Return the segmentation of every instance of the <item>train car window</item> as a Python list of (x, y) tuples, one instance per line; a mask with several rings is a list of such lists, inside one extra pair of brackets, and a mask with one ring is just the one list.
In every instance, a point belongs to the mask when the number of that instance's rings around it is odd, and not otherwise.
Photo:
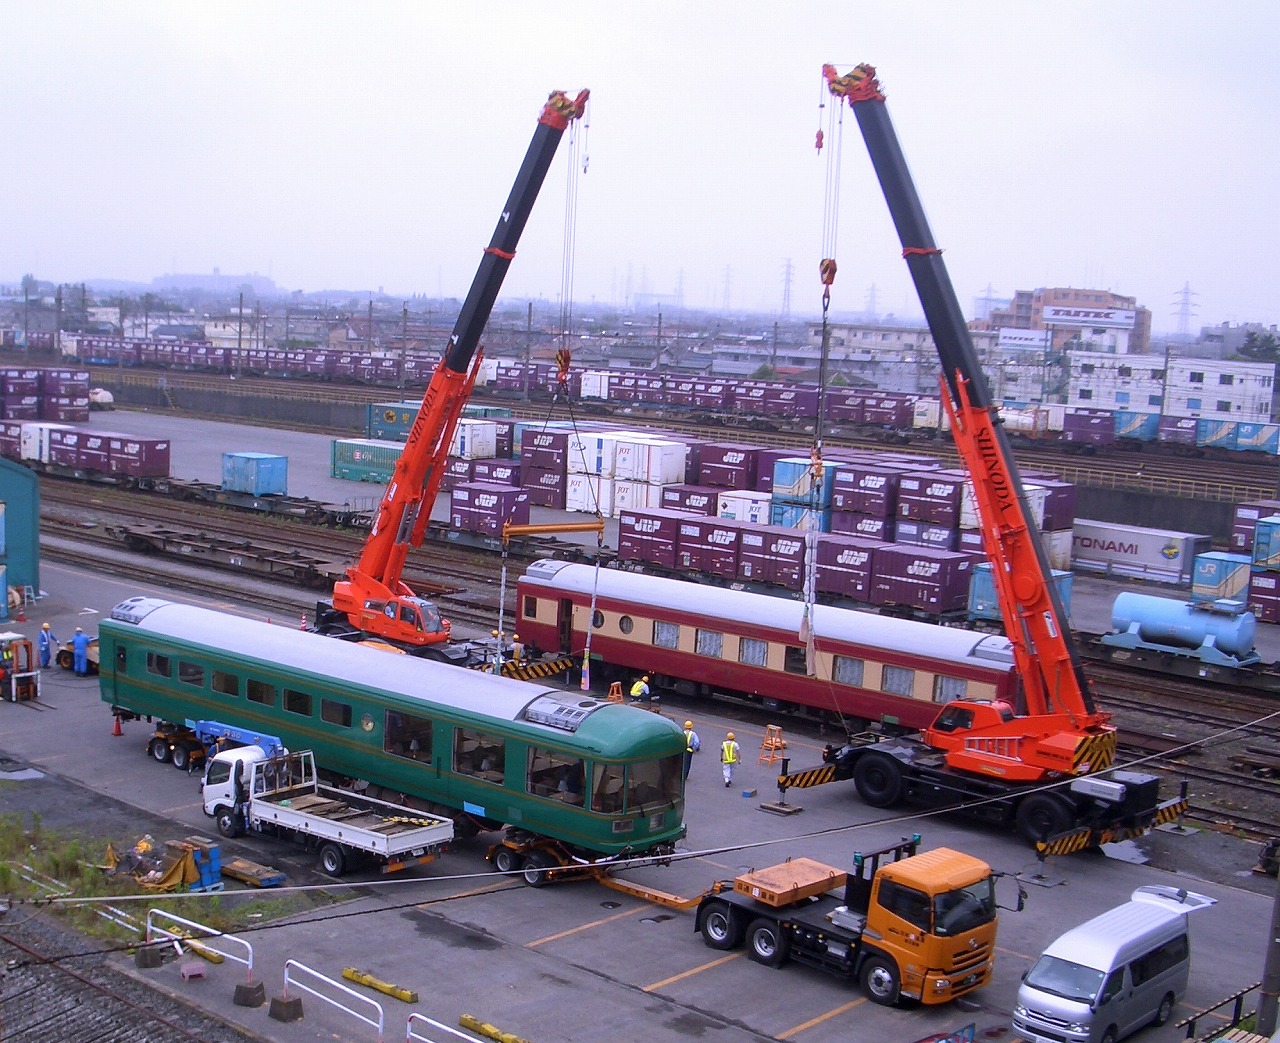
[(675, 650), (678, 646), (680, 625), (662, 621), (654, 621), (652, 644), (656, 647)]
[(935, 677), (933, 699), (935, 703), (945, 704), (957, 699), (966, 699), (968, 682), (964, 679), (940, 675)]
[(582, 805), (585, 768), (583, 760), (549, 750), (531, 747), (527, 756), (526, 790), (531, 794), (560, 800), (565, 803)]
[(346, 728), (351, 727), (352, 719), (352, 709), (350, 704), (322, 698), (321, 703), (321, 720), (327, 723)]
[(744, 637), (740, 639), (738, 660), (741, 664), (750, 666), (763, 667), (767, 665), (767, 657), (768, 645), (766, 641), (754, 638)]
[(613, 813), (622, 811), (624, 772), (622, 765), (598, 764), (594, 766), (592, 791), (592, 811), (604, 813)]
[(289, 712), (305, 716), (312, 716), (312, 698), (310, 694), (286, 688), (283, 692), (283, 709)]
[(723, 653), (724, 633), (715, 631), (696, 629), (695, 649), (697, 654), (722, 659)]
[(216, 693), (235, 697), (239, 696), (239, 679), (237, 675), (214, 669), (211, 674), (211, 688)]
[(787, 645), (784, 651), (784, 671), (791, 674), (802, 675), (807, 674), (807, 658), (805, 648), (798, 646)]
[(250, 677), (247, 681), (247, 700), (274, 707), (276, 703), (276, 690), (274, 686)]
[(837, 655), (833, 659), (833, 680), (838, 683), (854, 686), (862, 686), (864, 677), (865, 661), (861, 659)]
[(171, 661), (169, 656), (149, 651), (146, 662), (147, 672), (153, 674), (167, 678), (171, 676)]
[(593, 614), (592, 619), (592, 625), (593, 629), (598, 629), (603, 628), (605, 621), (604, 613), (600, 610), (596, 610)]
[(125, 646), (117, 646), (116, 653), (116, 668), (117, 672), (122, 674), (127, 672), (127, 652)]
[(538, 599), (532, 595), (525, 595), (522, 604), (522, 617), (529, 619), (536, 619), (537, 615), (537, 607)]
[(915, 673), (913, 669), (906, 668), (889, 665), (885, 665), (882, 670), (881, 691), (887, 694), (909, 697), (913, 695)]
[(454, 751), (454, 770), (458, 773), (500, 784), (505, 780), (505, 739), (461, 728), (455, 730)]
[(394, 755), (428, 763), (432, 761), (432, 736), (433, 722), (429, 719), (395, 711), (386, 711), (384, 727), (384, 750)]
[(203, 666), (179, 659), (178, 668), (178, 678), (181, 683), (197, 687), (203, 688), (205, 675)]
[(623, 635), (630, 635), (634, 629), (634, 619), (628, 615), (622, 615), (619, 619), (619, 629)]
[(660, 805), (668, 805), (679, 799), (682, 774), (682, 756), (675, 756), (655, 761), (647, 761), (629, 765), (627, 773), (626, 799), (625, 806), (628, 811), (646, 811)]

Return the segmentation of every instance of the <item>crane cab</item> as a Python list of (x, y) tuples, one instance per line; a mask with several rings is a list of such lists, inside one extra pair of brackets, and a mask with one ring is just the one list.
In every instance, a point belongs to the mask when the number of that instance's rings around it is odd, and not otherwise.
[(416, 645), (450, 639), (451, 623), (443, 618), (437, 606), (424, 599), (411, 596), (403, 596), (386, 599), (366, 599), (361, 610), (360, 629), (394, 640), (402, 640)]

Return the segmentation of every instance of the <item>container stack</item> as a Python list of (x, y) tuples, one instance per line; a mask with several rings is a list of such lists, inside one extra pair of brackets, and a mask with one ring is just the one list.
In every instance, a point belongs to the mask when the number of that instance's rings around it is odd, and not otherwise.
[(613, 494), (612, 498), (614, 510), (655, 508), (662, 506), (662, 486), (684, 482), (686, 447), (682, 441), (629, 433), (616, 437), (615, 448)]
[(830, 531), (891, 542), (894, 538), (900, 478), (911, 471), (903, 466), (879, 464), (873, 460), (837, 463), (833, 475)]
[(519, 456), (521, 463), (521, 484), (530, 494), (530, 505), (561, 510), (565, 509), (566, 501), (570, 432), (565, 430), (545, 429), (532, 425), (520, 428)]
[(1271, 623), (1280, 622), (1280, 512), (1257, 519), (1254, 529), (1251, 555), (1252, 571), (1250, 579), (1248, 602), (1261, 621)]
[(16, 421), (40, 420), (40, 405), (41, 383), (40, 370), (14, 367), (0, 368), (0, 419)]
[(831, 528), (832, 499), (836, 465), (829, 461), (822, 461), (822, 478), (816, 499), (813, 486), (815, 462), (809, 457), (790, 456), (779, 459), (773, 464), (773, 477), (771, 488), (770, 524), (783, 529), (798, 531), (829, 532)]

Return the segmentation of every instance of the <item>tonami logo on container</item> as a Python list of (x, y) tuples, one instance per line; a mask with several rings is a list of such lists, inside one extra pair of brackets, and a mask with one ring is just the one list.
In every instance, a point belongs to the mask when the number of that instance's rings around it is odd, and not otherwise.
[(1118, 553), (1137, 556), (1139, 548), (1137, 543), (1127, 543), (1112, 539), (1103, 539), (1084, 536), (1077, 541), (1081, 548), (1101, 551), (1111, 553)]
[(907, 567), (906, 571), (908, 575), (924, 578), (932, 577), (938, 574), (941, 567), (939, 563), (917, 560)]

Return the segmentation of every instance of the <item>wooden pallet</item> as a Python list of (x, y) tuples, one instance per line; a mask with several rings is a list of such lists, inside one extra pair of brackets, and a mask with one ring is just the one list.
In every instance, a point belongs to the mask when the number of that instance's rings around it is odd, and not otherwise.
[(221, 874), (255, 887), (264, 888), (280, 886), (286, 882), (286, 874), (276, 869), (256, 863), (241, 857), (233, 857), (222, 862)]

